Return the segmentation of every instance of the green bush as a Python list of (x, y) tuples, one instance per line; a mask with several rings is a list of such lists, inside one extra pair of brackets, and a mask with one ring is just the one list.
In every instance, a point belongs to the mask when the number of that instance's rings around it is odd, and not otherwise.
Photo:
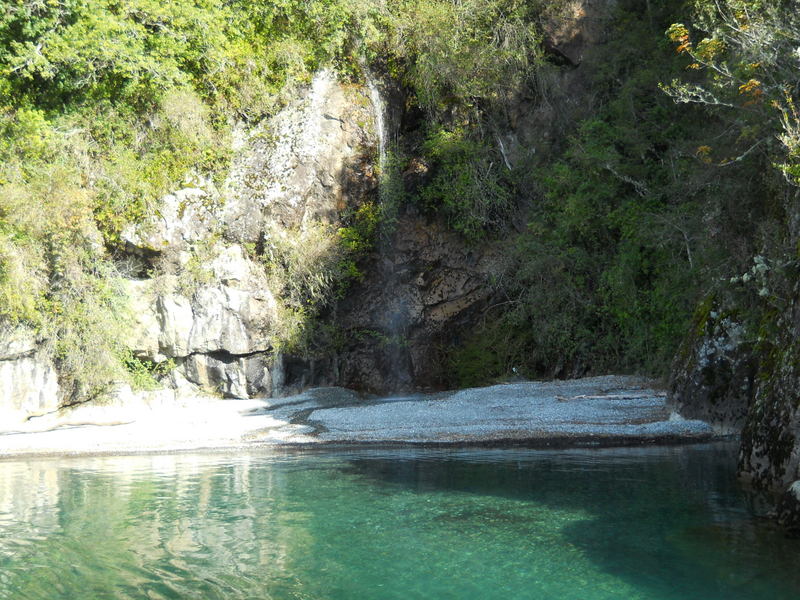
[[(522, 146), (512, 170), (497, 137), (510, 129), (512, 107), (549, 102), (541, 82), (568, 79), (543, 55), (543, 25), (571, 3), (515, 0), (280, 0), (268, 2), (62, 0), (58, 2), (17, 2), (0, 9), (0, 319), (33, 327), (48, 340), (72, 397), (101, 394), (109, 382), (125, 376), (144, 381), (150, 366), (137, 363), (115, 343), (126, 323), (114, 260), (122, 230), (152, 214), (158, 199), (193, 174), (223, 178), (229, 161), (232, 123), (254, 123), (276, 112), (321, 65), (333, 64), (345, 77), (360, 74), (364, 61), (395, 80), (404, 97), (404, 137), (383, 164), (380, 205), (367, 203), (345, 216), (340, 230), (320, 225), (272, 235), (263, 251), (283, 315), (276, 343), (302, 345), (312, 330), (322, 331), (320, 340), (337, 340), (335, 329), (318, 320), (363, 272), (364, 259), (391, 230), (403, 204), (412, 203), (473, 243), (497, 243), (503, 232), (508, 268), (495, 281), (495, 297), (473, 339), (451, 357), (456, 379), (465, 384), (513, 372), (529, 375), (609, 370), (662, 372), (689, 322), (692, 302), (752, 267), (752, 256), (763, 254), (771, 266), (786, 263), (786, 183), (797, 184), (800, 122), (793, 63), (798, 37), (797, 1), (697, 0), (690, 25), (678, 24), (685, 3), (619, 0), (590, 76), (592, 111), (533, 161)], [(753, 308), (753, 322), (788, 293), (791, 268), (777, 268), (767, 296), (729, 284), (729, 293)], [(403, 171), (410, 156), (428, 168), (407, 190)], [(187, 281), (203, 279), (202, 248), (186, 268)], [(679, 106), (657, 88), (664, 82), (674, 97), (700, 106)]]
[(393, 7), (392, 52), (407, 65), (403, 71), (419, 102), (433, 117), (439, 117), (452, 108), (469, 111), (494, 105), (502, 105), (524, 87), (541, 54), (539, 43), (540, 35), (537, 20), (543, 9), (542, 4), (509, 0), (466, 0), (459, 2), (444, 0), (416, 0), (389, 4)]
[(131, 385), (134, 390), (153, 390), (159, 388), (159, 380), (171, 372), (176, 367), (174, 362), (171, 358), (161, 362), (155, 362), (140, 358), (136, 356), (127, 348), (122, 348), (117, 353), (119, 360), (127, 372)]
[(514, 372), (529, 376), (576, 375), (588, 372), (643, 372), (663, 376), (689, 326), (693, 304), (720, 281), (720, 274), (749, 261), (747, 246), (760, 243), (757, 230), (770, 222), (759, 200), (765, 197), (762, 159), (755, 155), (723, 170), (708, 162), (698, 150), (710, 136), (721, 140), (731, 133), (728, 123), (702, 110), (679, 106), (658, 90), (658, 83), (684, 72), (685, 63), (656, 35), (659, 21), (668, 25), (680, 3), (666, 3), (642, 20), (639, 2), (620, 2), (594, 84), (596, 107), (563, 144), (560, 152), (544, 160), (510, 189), (518, 202), (531, 187), (537, 197), (528, 207), (528, 227), (503, 249), (509, 264), (496, 283), (496, 300), (462, 350), (454, 349), (451, 356), (458, 383), (474, 383), (483, 363), (487, 380)]
[[(112, 260), (124, 228), (152, 214), (159, 196), (178, 187), (188, 175), (221, 176), (228, 167), (231, 124), (238, 120), (256, 121), (278, 110), (297, 83), (303, 83), (322, 62), (347, 63), (352, 49), (358, 3), (341, 0), (218, 3), (211, 0), (164, 2), (137, 0), (123, 3), (107, 0), (13, 3), (0, 10), (0, 319), (30, 325), (48, 340), (69, 399), (102, 394), (110, 382), (127, 377), (140, 380), (141, 368), (116, 345), (126, 323), (123, 295)], [(327, 262), (321, 259), (319, 275), (301, 261), (290, 262), (300, 287), (289, 291), (292, 298), (305, 297), (290, 308), (299, 315), (330, 287)]]
[(472, 139), (461, 130), (454, 131), (437, 128), (427, 136), (423, 148), (430, 161), (433, 174), (431, 179), (419, 194), (422, 205), (428, 210), (443, 214), (451, 228), (471, 240), (477, 240), (485, 236), (487, 231), (497, 230), (506, 223), (515, 206), (514, 192), (510, 182), (510, 173), (503, 165), (502, 156), (483, 139)]

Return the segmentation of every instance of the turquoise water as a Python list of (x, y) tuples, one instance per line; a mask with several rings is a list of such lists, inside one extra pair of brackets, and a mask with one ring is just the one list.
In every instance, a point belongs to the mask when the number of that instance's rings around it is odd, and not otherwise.
[(384, 451), (152, 456), (0, 462), (0, 599), (272, 599), (620, 599), (800, 599), (800, 541), (787, 539), (766, 520), (756, 517), (732, 475), (735, 457), (729, 444), (685, 447), (559, 451), (508, 450)]

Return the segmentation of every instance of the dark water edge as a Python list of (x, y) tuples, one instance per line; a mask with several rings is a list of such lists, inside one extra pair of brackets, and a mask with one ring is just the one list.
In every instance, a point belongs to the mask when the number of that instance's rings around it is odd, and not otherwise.
[(764, 517), (757, 498), (748, 495), (735, 480), (736, 443), (718, 443), (688, 446), (555, 450), (511, 449), (386, 449), (228, 454), (188, 454), (12, 461), (0, 462), (0, 599), (147, 598), (532, 598), (775, 599), (800, 597), (800, 541), (788, 539)]

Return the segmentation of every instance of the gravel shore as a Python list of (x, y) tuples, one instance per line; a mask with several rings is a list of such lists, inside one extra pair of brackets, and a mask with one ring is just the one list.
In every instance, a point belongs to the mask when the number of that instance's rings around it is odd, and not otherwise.
[(563, 381), (514, 383), (442, 393), (366, 399), (342, 388), (319, 388), (288, 398), (255, 400), (188, 399), (169, 405), (79, 407), (64, 413), (30, 421), (12, 429), (0, 427), (0, 456), (41, 455), (115, 454), (327, 444), (438, 445), (606, 445), (695, 441), (713, 438), (713, 429), (705, 422), (685, 420), (669, 415), (663, 395), (638, 378), (606, 376)]

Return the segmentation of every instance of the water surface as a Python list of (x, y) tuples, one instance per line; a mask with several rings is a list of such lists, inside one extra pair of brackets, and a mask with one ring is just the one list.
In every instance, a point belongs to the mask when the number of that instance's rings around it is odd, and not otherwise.
[(382, 451), (143, 456), (52, 460), (0, 461), (0, 599), (183, 598), (212, 599), (515, 599), (777, 599), (800, 598), (800, 542), (787, 539), (766, 520), (756, 516), (734, 478), (735, 454), (730, 444), (683, 447), (558, 451), (510, 450)]

